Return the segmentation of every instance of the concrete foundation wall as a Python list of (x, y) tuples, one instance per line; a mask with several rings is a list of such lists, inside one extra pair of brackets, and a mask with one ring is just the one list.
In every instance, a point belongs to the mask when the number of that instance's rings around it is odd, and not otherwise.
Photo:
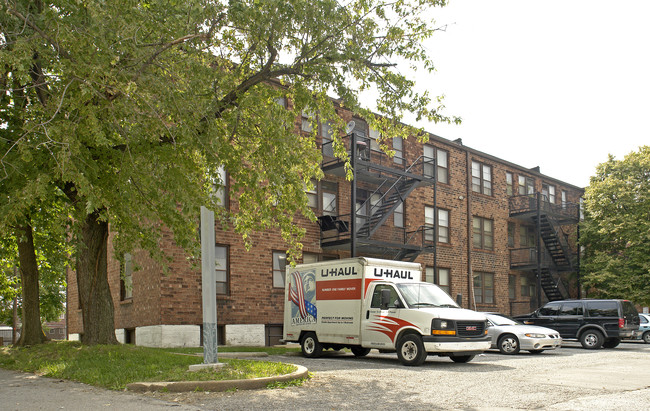
[(233, 346), (265, 346), (265, 328), (264, 324), (233, 324), (229, 325), (225, 325), (225, 339), (226, 345)]
[(156, 325), (152, 326), (136, 327), (135, 332), (135, 339), (136, 345), (142, 346), (166, 348), (171, 347), (200, 347), (200, 327), (196, 325)]

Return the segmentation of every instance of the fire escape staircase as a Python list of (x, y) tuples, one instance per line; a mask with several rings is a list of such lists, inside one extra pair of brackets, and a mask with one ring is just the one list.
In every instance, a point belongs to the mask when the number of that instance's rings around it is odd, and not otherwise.
[(383, 195), (380, 199), (377, 206), (372, 208), (371, 215), (357, 230), (357, 236), (360, 238), (370, 238), (375, 231), (381, 226), (418, 185), (418, 180), (404, 177), (400, 177)]
[[(542, 288), (549, 301), (554, 301), (568, 298), (568, 295), (564, 289), (559, 279), (555, 279), (552, 271), (570, 271), (573, 267), (568, 250), (568, 243), (564, 240), (547, 215), (543, 214), (539, 218), (539, 222), (540, 236), (550, 257), (555, 269), (554, 270), (548, 265), (541, 267), (541, 276), (540, 280)], [(533, 217), (533, 220), (538, 224), (537, 217)]]

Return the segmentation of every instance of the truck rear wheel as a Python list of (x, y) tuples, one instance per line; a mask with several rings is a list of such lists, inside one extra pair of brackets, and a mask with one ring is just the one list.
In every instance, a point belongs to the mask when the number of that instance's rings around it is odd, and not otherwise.
[(420, 336), (415, 334), (407, 334), (399, 338), (396, 348), (398, 357), (402, 364), (408, 366), (414, 366), (421, 365), (426, 360), (427, 354), (424, 348), (424, 345)]
[(456, 363), (466, 363), (472, 360), (475, 356), (473, 355), (463, 355), (459, 356), (451, 356), (451, 359)]
[(362, 357), (368, 355), (371, 349), (359, 346), (354, 346), (350, 348), (352, 352), (356, 357)]
[(301, 341), (301, 349), (304, 356), (308, 358), (316, 358), (321, 356), (323, 348), (317, 338), (315, 333), (311, 332), (307, 332), (303, 337)]

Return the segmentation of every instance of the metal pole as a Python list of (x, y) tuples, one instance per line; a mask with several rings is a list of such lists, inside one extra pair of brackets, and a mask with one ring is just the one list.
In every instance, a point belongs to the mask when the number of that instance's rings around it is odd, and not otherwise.
[(357, 187), (356, 178), (356, 138), (354, 132), (350, 136), (350, 142), (351, 164), (353, 175), (351, 183), (351, 216), (350, 227), (351, 231), (350, 235), (351, 240), (350, 245), (350, 257), (356, 257), (356, 191)]
[(542, 240), (541, 235), (541, 193), (536, 193), (537, 213), (536, 211), (537, 218), (537, 222), (536, 226), (537, 230), (537, 287), (536, 285), (537, 293), (537, 305), (541, 307), (541, 265), (542, 251), (541, 244)]
[(577, 215), (578, 219), (577, 228), (576, 226), (577, 234), (577, 241), (576, 239), (577, 247), (577, 268), (576, 272), (577, 276), (577, 285), (578, 299), (582, 299), (581, 286), (581, 279), (580, 277), (581, 273), (581, 269), (580, 265), (581, 261), (581, 251), (582, 247), (580, 243), (580, 206), (578, 206)]
[(214, 212), (202, 206), (201, 209), (201, 249), (202, 271), (202, 294), (203, 316), (203, 332), (204, 364), (213, 364), (218, 362), (217, 354), (217, 315), (216, 292), (215, 249), (216, 244), (215, 237), (215, 223)]

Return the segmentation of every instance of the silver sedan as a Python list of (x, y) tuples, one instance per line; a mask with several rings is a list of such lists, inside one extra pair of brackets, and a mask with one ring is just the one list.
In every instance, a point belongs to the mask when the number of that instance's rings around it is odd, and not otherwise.
[(561, 346), (562, 339), (557, 331), (543, 327), (523, 324), (502, 315), (490, 313), (484, 313), (488, 320), (488, 334), (491, 338), (491, 348), (497, 348), (502, 354), (516, 354), (521, 350), (526, 350), (532, 353), (540, 353), (545, 350), (555, 349)]

